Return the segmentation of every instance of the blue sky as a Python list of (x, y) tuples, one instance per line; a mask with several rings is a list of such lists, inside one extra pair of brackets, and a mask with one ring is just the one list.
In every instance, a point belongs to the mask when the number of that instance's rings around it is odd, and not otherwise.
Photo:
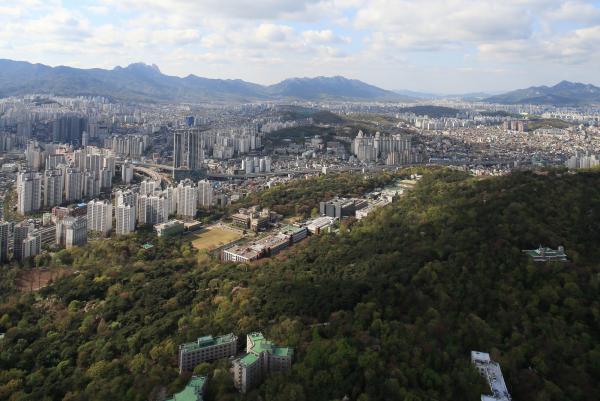
[(110, 68), (139, 61), (157, 64), (164, 73), (182, 76), (190, 74), (218, 78), (239, 78), (267, 85), (292, 76), (342, 75), (362, 80), (389, 89), (405, 89), (441, 93), (461, 93), (477, 91), (500, 91), (533, 85), (552, 84), (564, 79), (600, 84), (600, 2), (583, 0), (368, 0), (44, 0), (0, 0), (0, 57), (56, 65)]

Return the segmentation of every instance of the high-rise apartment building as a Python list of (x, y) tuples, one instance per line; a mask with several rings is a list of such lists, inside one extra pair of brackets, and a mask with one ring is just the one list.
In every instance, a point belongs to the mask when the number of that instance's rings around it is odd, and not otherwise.
[(137, 194), (134, 192), (130, 190), (120, 190), (115, 193), (115, 205), (118, 206), (125, 205), (134, 206), (135, 208), (137, 201)]
[(0, 221), (0, 262), (7, 262), (9, 259), (8, 251), (9, 249), (9, 238), (11, 231), (11, 224), (7, 222)]
[(83, 216), (74, 217), (72, 216), (68, 216), (57, 222), (56, 227), (56, 236), (57, 244), (64, 246), (69, 249), (75, 246), (79, 246), (84, 245), (87, 241), (87, 217)]
[(104, 235), (108, 235), (112, 229), (112, 205), (110, 202), (98, 200), (92, 200), (87, 205), (87, 231), (95, 231), (103, 234)]
[(149, 195), (153, 194), (155, 190), (160, 190), (160, 182), (154, 181), (155, 180), (146, 179), (140, 183), (140, 187), (139, 191), (140, 195)]
[(125, 235), (131, 233), (135, 231), (136, 215), (136, 210), (135, 206), (122, 204), (115, 207), (116, 229), (116, 235)]
[(22, 240), (21, 249), (21, 254), (20, 261), (30, 257), (33, 257), (41, 253), (41, 247), (42, 243), (41, 234), (35, 230), (30, 232), (26, 238)]
[(13, 257), (18, 260), (23, 260), (23, 241), (28, 237), (30, 232), (33, 228), (29, 223), (25, 222), (20, 223), (15, 225), (13, 231)]
[(17, 209), (20, 214), (25, 214), (40, 210), (42, 203), (42, 196), (41, 192), (42, 186), (42, 178), (40, 174), (36, 172), (22, 172), (17, 175), (17, 194), (18, 198), (17, 205)]
[(110, 190), (112, 187), (112, 175), (113, 177), (111, 170), (105, 167), (106, 168), (102, 168), (99, 174), (100, 182), (100, 186), (101, 190)]
[(87, 127), (87, 119), (76, 116), (63, 116), (54, 121), (53, 126), (53, 141), (56, 143), (67, 143), (75, 145), (81, 145), (82, 141), (82, 135)]
[(62, 204), (63, 200), (63, 186), (64, 182), (63, 175), (61, 170), (55, 169), (57, 170), (45, 170), (43, 174), (43, 182), (42, 186), (43, 202), (44, 207), (47, 208), (55, 206)]
[(173, 215), (177, 214), (177, 201), (178, 203), (177, 194), (177, 188), (175, 187), (169, 186), (164, 190), (162, 191), (162, 195), (166, 200), (167, 198), (168, 211), (168, 215)]
[(47, 170), (51, 170), (59, 168), (59, 166), (63, 165), (67, 165), (67, 162), (64, 154), (50, 154), (46, 157), (45, 168)]
[(362, 162), (376, 162), (380, 160), (386, 160), (391, 152), (395, 154), (390, 158), (398, 161), (398, 164), (407, 164), (413, 162), (414, 156), (412, 152), (412, 145), (411, 136), (402, 134), (383, 135), (378, 132), (373, 136), (365, 135), (360, 130), (357, 136), (352, 143), (352, 153)]
[(38, 171), (44, 167), (44, 164), (46, 152), (44, 150), (37, 141), (31, 141), (27, 142), (27, 147), (25, 152), (26, 162), (27, 167), (35, 171)]
[(134, 173), (134, 169), (132, 164), (128, 162), (126, 162), (122, 164), (121, 169), (121, 175), (122, 183), (125, 184), (129, 184), (133, 181)]
[(91, 171), (85, 171), (82, 175), (82, 184), (83, 196), (88, 198), (92, 198), (100, 196), (102, 184), (101, 178), (99, 174)]
[(64, 178), (65, 202), (74, 202), (82, 199), (83, 195), (83, 175), (78, 168), (67, 168), (65, 171)]
[(204, 148), (203, 133), (196, 129), (184, 129), (174, 131), (174, 153), (173, 151), (174, 168), (178, 168), (185, 167), (191, 170), (195, 170), (200, 168), (204, 160)]
[(139, 195), (137, 201), (137, 208), (136, 208), (138, 223), (144, 225), (151, 225), (163, 223), (168, 220), (168, 213), (169, 207), (167, 199), (161, 196), (155, 195)]
[(198, 200), (197, 201), (198, 193), (197, 189), (194, 185), (192, 181), (187, 180), (180, 183), (177, 188), (177, 214), (181, 216), (194, 218), (197, 212), (197, 208)]
[(116, 135), (104, 140), (104, 147), (112, 150), (116, 155), (130, 158), (135, 160), (141, 157), (149, 146), (149, 137), (146, 135)]
[(202, 180), (198, 182), (198, 204), (202, 207), (208, 208), (212, 206), (213, 202), (213, 188), (211, 184), (208, 180)]

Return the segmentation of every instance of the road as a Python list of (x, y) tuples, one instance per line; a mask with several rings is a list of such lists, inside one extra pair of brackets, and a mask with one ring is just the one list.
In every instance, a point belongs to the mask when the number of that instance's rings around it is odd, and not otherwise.
[[(169, 184), (173, 184), (173, 181), (170, 175), (159, 172), (161, 170), (165, 170), (166, 166), (168, 170), (168, 166), (147, 164), (143, 163), (133, 164), (134, 171), (142, 174), (147, 176), (156, 181), (164, 181)], [(124, 161), (117, 160), (116, 163), (118, 165), (122, 165)]]
[[(261, 177), (265, 177), (282, 176), (304, 174), (312, 174), (321, 172), (321, 169), (309, 168), (302, 168), (291, 170), (281, 170), (272, 172), (268, 172), (244, 174), (231, 174), (207, 173), (207, 178), (216, 180), (237, 179), (245, 179)], [(174, 168), (168, 165), (147, 163), (135, 163), (133, 169), (156, 180), (163, 180), (170, 184), (173, 184), (172, 173)], [(360, 166), (333, 166), (326, 169), (330, 172), (351, 171), (372, 171), (393, 170), (397, 166), (370, 166), (366, 167)], [(117, 162), (119, 165), (123, 162)]]

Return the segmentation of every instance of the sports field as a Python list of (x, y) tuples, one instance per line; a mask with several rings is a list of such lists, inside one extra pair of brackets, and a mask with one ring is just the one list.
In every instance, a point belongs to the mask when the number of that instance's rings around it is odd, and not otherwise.
[(192, 244), (196, 249), (201, 249), (212, 250), (242, 237), (242, 235), (234, 231), (224, 229), (216, 227), (213, 227), (195, 235)]

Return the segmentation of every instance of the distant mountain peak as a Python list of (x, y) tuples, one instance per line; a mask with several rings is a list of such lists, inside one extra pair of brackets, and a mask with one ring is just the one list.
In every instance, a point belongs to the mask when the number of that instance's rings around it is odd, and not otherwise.
[(564, 88), (573, 88), (587, 86), (587, 85), (580, 83), (564, 80), (561, 81), (552, 87), (557, 89)]
[(118, 71), (121, 70), (131, 71), (150, 72), (155, 73), (162, 74), (159, 68), (156, 64), (147, 64), (143, 62), (135, 62), (137, 63), (132, 63), (125, 67), (118, 66), (113, 69)]
[(99, 95), (117, 99), (156, 102), (185, 102), (277, 100), (288, 99), (316, 100), (325, 99), (363, 100), (396, 100), (409, 101), (414, 100), (354, 79), (348, 79), (341, 76), (308, 78), (292, 78), (271, 86), (264, 86), (237, 79), (214, 79), (204, 78), (191, 74), (183, 78), (162, 74), (157, 66), (140, 62), (131, 64), (125, 67), (118, 66), (111, 70), (95, 68), (91, 69), (82, 69), (66, 67), (53, 67), (9, 60), (0, 60), (0, 97), (33, 93), (50, 93), (60, 95)]
[(268, 91), (275, 96), (290, 98), (298, 98), (307, 100), (320, 99), (331, 99), (335, 98), (351, 100), (353, 99), (372, 100), (386, 100), (413, 101), (414, 99), (394, 93), (394, 92), (382, 89), (355, 79), (350, 79), (339, 75), (328, 77), (324, 76), (295, 78), (290, 78), (268, 87)]
[(600, 104), (600, 88), (590, 84), (578, 83), (564, 80), (551, 87), (543, 86), (532, 87), (517, 90), (500, 95), (490, 97), (484, 100), (492, 103), (513, 104), (532, 104), (562, 106), (577, 106), (595, 104)]

